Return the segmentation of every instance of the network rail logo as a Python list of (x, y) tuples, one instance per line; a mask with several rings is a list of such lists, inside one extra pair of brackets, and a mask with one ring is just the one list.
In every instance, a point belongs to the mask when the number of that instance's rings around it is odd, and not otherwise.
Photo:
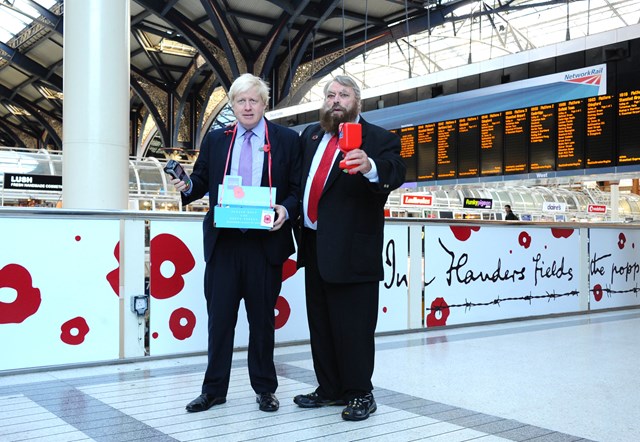
[(581, 72), (575, 73), (566, 74), (564, 80), (569, 82), (583, 84), (599, 86), (601, 82), (604, 68), (592, 68)]

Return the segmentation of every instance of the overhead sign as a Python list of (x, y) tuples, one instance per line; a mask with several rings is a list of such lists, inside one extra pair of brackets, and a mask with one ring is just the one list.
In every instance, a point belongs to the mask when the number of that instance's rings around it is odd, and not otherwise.
[(407, 193), (402, 195), (401, 205), (418, 206), (431, 206), (433, 200), (431, 195), (423, 195)]
[(542, 211), (545, 212), (565, 212), (567, 204), (566, 203), (552, 202), (544, 202), (542, 207)]
[(463, 208), (467, 208), (492, 209), (492, 199), (484, 198), (474, 198), (464, 197)]
[(11, 173), (4, 173), (4, 181), (3, 186), (5, 189), (22, 190), (53, 191), (62, 191), (62, 177), (60, 176)]
[(601, 205), (589, 204), (587, 210), (588, 213), (599, 213), (603, 214), (607, 212), (607, 206), (605, 205)]

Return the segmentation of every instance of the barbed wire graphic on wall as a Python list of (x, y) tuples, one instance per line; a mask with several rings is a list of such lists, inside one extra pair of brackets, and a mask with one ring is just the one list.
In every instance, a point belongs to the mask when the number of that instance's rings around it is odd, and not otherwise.
[(542, 299), (546, 299), (550, 302), (558, 298), (573, 296), (577, 296), (579, 293), (578, 289), (564, 293), (546, 292), (545, 295), (530, 295), (518, 297), (510, 297), (504, 298), (498, 297), (493, 300), (485, 302), (471, 302), (465, 299), (465, 303), (448, 305), (446, 303), (443, 305), (433, 305), (424, 309), (428, 311), (438, 312), (446, 309), (459, 308), (464, 307), (465, 313), (473, 307), (496, 305), (500, 306), (501, 303), (511, 301), (528, 301), (530, 305), (533, 300)]
[[(545, 295), (530, 295), (518, 297), (497, 298), (486, 302), (472, 302), (465, 299), (464, 303), (448, 305), (442, 300), (440, 305), (434, 305), (433, 302), (431, 307), (426, 307), (424, 311), (433, 312), (438, 312), (447, 309), (459, 308), (464, 307), (465, 312), (474, 307), (495, 305), (500, 306), (501, 303), (511, 301), (528, 301), (530, 305), (533, 300), (542, 299), (547, 299), (549, 302), (558, 298), (570, 296), (577, 296), (580, 291), (574, 290), (564, 293), (547, 292)], [(612, 289), (608, 286), (603, 287), (597, 283), (590, 291), (598, 302), (604, 294), (610, 298), (615, 294), (634, 294), (637, 298), (640, 293), (640, 287), (637, 285), (632, 288), (624, 290), (616, 290)]]

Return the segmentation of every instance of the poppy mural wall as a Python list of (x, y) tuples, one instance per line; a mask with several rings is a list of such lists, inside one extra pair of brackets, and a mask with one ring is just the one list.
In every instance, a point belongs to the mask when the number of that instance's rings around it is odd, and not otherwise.
[(590, 309), (599, 309), (639, 305), (640, 289), (640, 230), (607, 228), (606, 229), (590, 229), (589, 267), (590, 285)]
[[(124, 215), (115, 213), (74, 216), (55, 213), (40, 216), (12, 214), (0, 217), (0, 228), (4, 232), (0, 257), (0, 371), (124, 359), (146, 355), (158, 356), (206, 351), (207, 318), (203, 292), (203, 260), (201, 217), (175, 217), (166, 214)], [(559, 228), (529, 224), (506, 225), (497, 223), (472, 225), (391, 221), (386, 224), (382, 259), (385, 279), (381, 281), (377, 332), (384, 332), (462, 324), (639, 305), (640, 277), (640, 230), (634, 226), (573, 226), (568, 223)], [(284, 264), (282, 289), (276, 305), (276, 343), (304, 341), (309, 339), (304, 294), (304, 269), (296, 270), (296, 254)], [(145, 262), (150, 283), (149, 325), (129, 309), (130, 298), (144, 292)], [(248, 341), (248, 326), (242, 305), (238, 321), (235, 346), (244, 348)], [(150, 224), (147, 261), (145, 257), (145, 220)], [(142, 347), (148, 332), (148, 349)]]
[[(384, 280), (380, 283), (379, 308), (376, 332), (402, 331), (407, 328), (408, 320), (407, 315), (409, 311), (409, 285), (408, 276), (409, 254), (408, 227), (404, 225), (388, 224), (385, 228), (382, 260), (384, 272)], [(417, 250), (417, 256), (421, 255), (421, 250)], [(420, 315), (419, 311), (413, 313)]]
[(4, 217), (0, 222), (3, 234), (0, 262), (0, 370), (116, 359), (119, 355), (119, 294), (113, 289), (106, 277), (114, 268), (114, 245), (118, 243), (120, 232), (119, 220), (10, 218)]
[(520, 226), (509, 227), (469, 226), (430, 226), (425, 229), (425, 322), (426, 327), (442, 326), (575, 311), (579, 311), (579, 258), (580, 246), (579, 229)]
[[(203, 291), (203, 277), (205, 264), (203, 258), (201, 231), (201, 222), (154, 221), (151, 226), (150, 257), (150, 304), (152, 313), (150, 323), (150, 355), (159, 355), (207, 351), (207, 314)], [(385, 278), (380, 287), (380, 299), (377, 331), (396, 331), (405, 329), (407, 325), (408, 297), (408, 230), (406, 226), (395, 225), (385, 228), (385, 246), (383, 252), (383, 262)], [(275, 308), (276, 322), (276, 342), (288, 342), (308, 340), (309, 336), (304, 295), (304, 269), (297, 270), (295, 253), (284, 263), (282, 289)], [(243, 303), (241, 303), (236, 329), (234, 346), (245, 348), (248, 344), (248, 325)]]
[[(181, 353), (202, 352), (207, 351), (207, 322), (208, 318), (203, 290), (203, 281), (205, 265), (203, 254), (201, 220), (191, 222), (155, 221), (151, 224), (150, 257), (150, 307), (152, 311), (150, 323), (150, 354), (155, 356)], [(304, 299), (304, 273), (296, 269), (295, 254), (283, 266), (283, 280), (281, 292), (274, 311), (276, 318), (276, 342), (305, 340), (309, 338)], [(235, 334), (234, 347), (248, 347), (249, 329), (243, 301), (241, 302)]]

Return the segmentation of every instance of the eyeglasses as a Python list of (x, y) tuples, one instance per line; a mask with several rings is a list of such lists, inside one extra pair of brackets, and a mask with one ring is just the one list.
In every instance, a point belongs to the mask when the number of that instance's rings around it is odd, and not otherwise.
[(241, 99), (235, 100), (235, 104), (240, 106), (244, 107), (247, 103), (252, 107), (256, 106), (261, 103), (261, 101), (254, 99), (247, 99), (249, 100), (242, 98), (244, 99)]

